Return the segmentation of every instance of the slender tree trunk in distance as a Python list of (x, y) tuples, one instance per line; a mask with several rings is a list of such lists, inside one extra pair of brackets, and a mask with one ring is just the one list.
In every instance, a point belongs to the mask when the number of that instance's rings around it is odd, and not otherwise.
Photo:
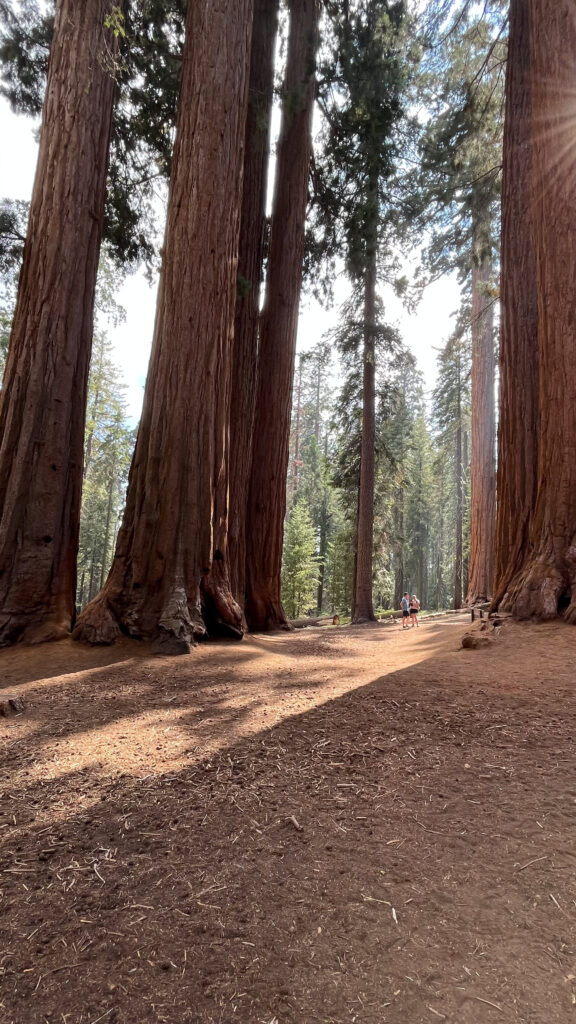
[(364, 329), (363, 396), (361, 465), (359, 491), (357, 537), (356, 581), (352, 622), (357, 623), (376, 620), (373, 609), (372, 586), (374, 498), (375, 454), (375, 331), (376, 309), (376, 258), (375, 246), (365, 278)]
[(576, 21), (572, 0), (529, 0), (532, 114), (532, 186), (533, 234), (538, 276), (539, 410), (537, 499), (530, 531), (530, 548), (523, 568), (509, 586), (504, 604), (517, 618), (551, 619), (562, 613), (567, 622), (576, 624), (576, 397), (576, 292), (574, 286), (574, 268), (576, 260), (576, 179), (574, 175), (574, 124), (570, 113), (576, 77)]
[[(321, 614), (324, 600), (324, 588), (326, 573), (327, 547), (329, 519), (328, 506), (328, 485), (325, 478), (320, 520), (319, 551), (318, 578), (317, 599), (317, 608), (318, 614)], [(326, 432), (324, 440), (324, 459), (326, 464), (328, 456), (328, 433)]]
[(39, 154), (16, 306), (0, 404), (0, 646), (19, 640), (31, 643), (58, 639), (69, 633), (74, 617), (87, 384), (93, 328), (94, 296), (101, 239), (114, 89), (112, 62), (117, 48), (114, 34), (103, 24), (112, 7), (110, 0), (87, 0), (81, 5), (70, 0), (58, 0), (43, 111)]
[(493, 322), (493, 301), (489, 294), (492, 272), (492, 262), (488, 255), (472, 266), (472, 342), (471, 397), (470, 522), (470, 541), (469, 574), (466, 603), (470, 605), (487, 601), (492, 597), (496, 506), (495, 452), (495, 360)]
[(499, 366), (499, 410), (494, 607), (502, 601), (511, 581), (521, 568), (529, 551), (530, 526), (536, 502), (537, 480), (539, 411), (538, 406), (538, 286), (532, 222), (532, 159), (531, 136), (532, 112), (530, 66), (530, 7), (526, 0), (510, 0), (502, 192), (501, 307), (501, 332)]
[(401, 601), (404, 591), (404, 559), (403, 555), (404, 549), (404, 491), (402, 487), (398, 487), (395, 492), (394, 513), (395, 545), (395, 557), (394, 608), (399, 609), (401, 606)]
[(462, 579), (463, 557), (463, 483), (462, 460), (462, 429), (459, 398), (458, 403), (458, 423), (455, 438), (455, 463), (456, 485), (456, 523), (454, 585), (454, 608), (459, 609), (462, 605)]
[(232, 594), (243, 609), (245, 596), (246, 524), (247, 493), (250, 475), (257, 377), (258, 337), (260, 293), (263, 271), (266, 213), (266, 187), (274, 74), (274, 57), (279, 0), (255, 0), (251, 54), (248, 108), (245, 136), (245, 150), (238, 264), (239, 285), (235, 316), (231, 389), (230, 428), (230, 501), (228, 537)]
[(315, 53), (319, 12), (318, 0), (292, 0), (290, 7), (290, 28), (273, 206), (266, 297), (261, 323), (258, 386), (248, 510), (245, 614), (249, 627), (255, 631), (289, 627), (281, 602), (281, 571), (284, 515), (286, 506), (286, 476), (288, 461), (292, 387), (304, 244), (304, 233), (311, 151), (311, 130), (315, 83)]
[(300, 456), (300, 446), (301, 414), (302, 410), (301, 405), (303, 363), (304, 357), (301, 353), (298, 365), (297, 384), (296, 415), (294, 443), (293, 476), (292, 483), (292, 499), (297, 493), (299, 484)]
[(187, 652), (195, 636), (206, 635), (206, 622), (221, 621), (235, 635), (241, 635), (241, 612), (229, 593), (227, 553), (221, 546), (227, 528), (221, 499), (228, 486), (226, 459), (228, 423), (226, 416), (236, 284), (237, 256), (252, 10), (252, 0), (197, 0), (189, 5), (163, 259), (152, 353), (138, 438), (130, 472), (125, 511), (110, 573), (103, 590), (81, 615), (74, 636), (95, 643), (110, 643), (123, 631), (137, 637), (159, 639), (159, 649), (171, 653)]
[(108, 493), (108, 497), (105, 530), (103, 545), (102, 560), (100, 582), (100, 588), (104, 585), (107, 569), (108, 556), (110, 541), (110, 531), (114, 488), (115, 484), (114, 473), (114, 465), (109, 479)]

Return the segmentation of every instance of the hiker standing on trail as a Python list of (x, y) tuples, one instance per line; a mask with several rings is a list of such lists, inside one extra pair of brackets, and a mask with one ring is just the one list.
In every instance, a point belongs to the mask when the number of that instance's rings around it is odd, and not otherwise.
[(412, 595), (409, 609), (410, 613), (411, 627), (419, 627), (417, 615), (420, 609), (420, 603), (416, 595)]
[(402, 613), (402, 628), (405, 629), (409, 627), (410, 607), (410, 601), (408, 591), (403, 596), (401, 601)]

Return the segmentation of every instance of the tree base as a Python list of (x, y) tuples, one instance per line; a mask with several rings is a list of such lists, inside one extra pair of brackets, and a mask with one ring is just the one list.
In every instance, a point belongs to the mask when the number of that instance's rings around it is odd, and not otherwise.
[(93, 601), (89, 603), (80, 615), (72, 634), (73, 640), (87, 643), (94, 646), (105, 646), (113, 644), (122, 634), (118, 622), (107, 601), (103, 596), (99, 595)]
[(294, 629), (286, 617), (281, 601), (270, 597), (263, 598), (251, 596), (246, 602), (245, 613), (250, 632), (265, 632), (284, 631), (289, 632)]
[(50, 619), (34, 622), (30, 622), (30, 616), (22, 615), (6, 615), (0, 622), (0, 647), (6, 647), (14, 644), (31, 645), (60, 641), (70, 636), (71, 624), (71, 619), (62, 620)]
[(576, 594), (575, 589), (565, 575), (545, 558), (539, 557), (532, 561), (525, 567), (508, 588), (498, 606), (501, 611), (511, 613), (513, 617), (519, 620), (528, 620), (547, 621), (560, 617), (572, 624), (576, 624)]

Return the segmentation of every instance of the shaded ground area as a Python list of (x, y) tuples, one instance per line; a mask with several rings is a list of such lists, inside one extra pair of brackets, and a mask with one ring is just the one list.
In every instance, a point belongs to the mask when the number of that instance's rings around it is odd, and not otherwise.
[(38, 649), (0, 652), (0, 698), (18, 694), (25, 702), (24, 716), (0, 720), (0, 1021), (4, 1024), (234, 1024), (387, 1024), (524, 1022), (528, 1024), (567, 1022), (576, 1012), (576, 770), (574, 757), (576, 630), (562, 625), (506, 625), (490, 650), (459, 650), (467, 618), (435, 622), (403, 634), (398, 626), (322, 629), (199, 647), (189, 658), (156, 658), (134, 641), (96, 652), (67, 642)]

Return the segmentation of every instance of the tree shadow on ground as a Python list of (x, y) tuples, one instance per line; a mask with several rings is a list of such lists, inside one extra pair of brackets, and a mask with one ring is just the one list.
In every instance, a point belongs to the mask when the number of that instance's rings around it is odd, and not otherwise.
[[(33, 779), (37, 741), (60, 740), (57, 719), (51, 717), (21, 750), (19, 761), (2, 771), (3, 835), (0, 934), (3, 1022), (111, 1021), (115, 1024), (242, 1022), (412, 1024), (439, 1018), (465, 1024), (511, 1021), (558, 1024), (570, 1014), (575, 934), (573, 897), (576, 779), (573, 752), (574, 704), (550, 691), (505, 692), (493, 667), (479, 688), (468, 677), (483, 664), (444, 652), (336, 696), (244, 735), (233, 734), (224, 718), (214, 717), (213, 749), (202, 752), (209, 732), (192, 709), (183, 715), (192, 754), (189, 766), (171, 770), (171, 758), (136, 750), (118, 772), (113, 752), (95, 742), (90, 763)], [(197, 665), (196, 689), (215, 689), (214, 708), (222, 712), (221, 675), (208, 661)], [(110, 693), (96, 688), (91, 713), (106, 725)], [(245, 692), (258, 695), (257, 680), (251, 677)], [(82, 760), (78, 734), (67, 733)], [(161, 684), (162, 665), (147, 686)], [(240, 678), (247, 663), (237, 661)]]

